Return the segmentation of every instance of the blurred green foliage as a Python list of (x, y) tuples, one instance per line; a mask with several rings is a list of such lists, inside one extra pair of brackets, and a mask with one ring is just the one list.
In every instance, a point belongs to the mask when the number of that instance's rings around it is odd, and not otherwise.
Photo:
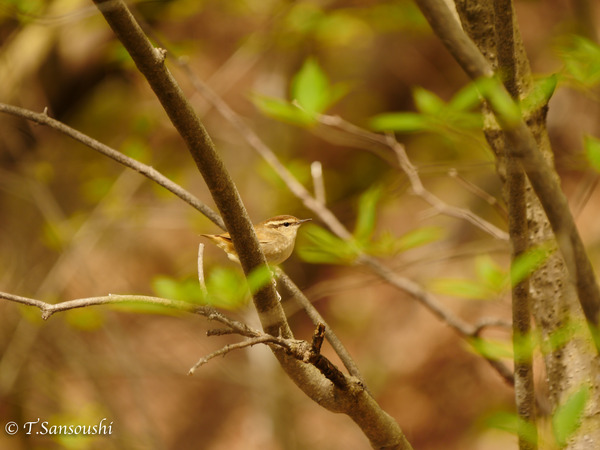
[(443, 230), (438, 227), (423, 227), (412, 230), (402, 236), (397, 237), (387, 230), (377, 237), (373, 237), (376, 226), (376, 219), (384, 189), (380, 186), (374, 186), (363, 193), (358, 199), (357, 214), (352, 240), (341, 239), (329, 231), (315, 224), (308, 224), (304, 226), (298, 242), (298, 254), (304, 261), (316, 264), (353, 264), (358, 256), (363, 253), (378, 256), (392, 256), (404, 251), (436, 241), (443, 237)]
[(553, 244), (549, 244), (533, 247), (516, 257), (508, 271), (499, 265), (488, 255), (480, 255), (476, 257), (474, 263), (476, 279), (452, 278), (439, 278), (432, 280), (430, 287), (434, 292), (459, 298), (489, 300), (496, 299), (501, 295), (506, 294), (508, 289), (514, 286), (528, 277), (546, 262), (555, 249)]
[(584, 89), (589, 89), (600, 83), (600, 46), (596, 43), (582, 36), (574, 35), (569, 35), (562, 38), (557, 46), (556, 51), (563, 61), (564, 67), (562, 74), (562, 78), (570, 84), (576, 87)]
[(343, 83), (331, 84), (327, 76), (314, 58), (308, 58), (299, 71), (292, 79), (290, 87), (290, 95), (291, 101), (273, 98), (257, 94), (252, 97), (254, 103), (261, 112), (275, 119), (303, 126), (314, 124), (316, 120), (315, 115), (323, 113), (335, 103), (341, 99), (348, 91), (348, 85)]
[(263, 287), (270, 283), (273, 275), (267, 266), (263, 266), (256, 269), (245, 278), (239, 267), (214, 266), (210, 271), (205, 281), (207, 294), (202, 291), (198, 279), (190, 278), (180, 280), (164, 275), (155, 277), (152, 283), (152, 287), (156, 294), (161, 297), (176, 300), (209, 305), (230, 310), (237, 309), (247, 305), (251, 294), (255, 293)]
[(399, 112), (378, 114), (370, 120), (370, 127), (378, 131), (394, 131), (403, 133), (426, 132), (447, 134), (452, 133), (462, 135), (469, 130), (481, 130), (483, 123), (481, 114), (478, 108), (481, 102), (476, 83), (470, 83), (459, 91), (449, 102), (445, 102), (434, 93), (421, 87), (413, 87), (413, 97), (418, 113), (410, 112)]
[(581, 424), (586, 405), (590, 399), (591, 389), (589, 385), (583, 385), (569, 396), (556, 410), (552, 417), (553, 432), (557, 443), (561, 448), (565, 447), (569, 439), (577, 430)]

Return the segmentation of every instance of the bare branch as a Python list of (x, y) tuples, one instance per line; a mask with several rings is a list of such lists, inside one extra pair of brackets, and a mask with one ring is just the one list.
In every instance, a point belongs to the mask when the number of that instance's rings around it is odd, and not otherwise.
[(189, 312), (195, 312), (208, 317), (213, 311), (200, 308), (196, 305), (186, 302), (155, 297), (138, 295), (114, 295), (110, 294), (106, 296), (84, 298), (72, 300), (54, 304), (48, 303), (38, 300), (11, 294), (10, 293), (0, 292), (0, 298), (30, 306), (38, 307), (42, 312), (42, 318), (46, 320), (55, 313), (80, 308), (98, 305), (132, 303), (149, 304), (167, 307), (173, 309)]
[(127, 156), (122, 153), (59, 121), (48, 116), (46, 112), (38, 113), (29, 110), (14, 106), (0, 103), (0, 112), (2, 112), (26, 119), (39, 124), (47, 126), (66, 135), (92, 149), (108, 157), (121, 164), (134, 170), (163, 187), (174, 194), (185, 202), (199, 211), (219, 227), (224, 228), (224, 223), (220, 216), (191, 193), (169, 179), (152, 167)]
[(232, 351), (248, 347), (259, 344), (274, 343), (280, 345), (286, 340), (268, 335), (262, 335), (257, 337), (253, 337), (238, 343), (228, 345), (204, 357), (200, 358), (196, 364), (189, 370), (188, 375), (193, 375), (197, 369), (211, 360), (219, 356), (223, 356)]
[[(476, 338), (481, 330), (477, 327), (465, 322), (454, 314), (452, 311), (446, 309), (433, 295), (426, 291), (413, 281), (398, 275), (372, 258), (365, 255), (360, 258), (360, 262), (369, 267), (379, 276), (393, 286), (407, 293), (422, 304), (441, 320), (447, 324), (465, 338)], [(489, 358), (485, 358), (509, 384), (514, 385), (514, 377), (511, 371), (500, 361)]]
[[(249, 274), (256, 268), (266, 264), (250, 219), (236, 187), (224, 166), (208, 133), (179, 86), (164, 64), (165, 50), (155, 49), (129, 10), (123, 0), (94, 0), (103, 16), (132, 58), (138, 69), (145, 78), (173, 124), (184, 141), (207, 185), (231, 236), (245, 274)], [(267, 333), (276, 335), (280, 332), (291, 338), (292, 333), (272, 285), (266, 285), (252, 296), (263, 327)]]
[(367, 131), (348, 122), (337, 116), (319, 115), (318, 120), (322, 124), (342, 130), (354, 136), (360, 137), (362, 139), (367, 139), (371, 142), (382, 146), (392, 151), (399, 166), (407, 176), (413, 193), (420, 197), (432, 206), (437, 213), (460, 219), (465, 220), (499, 240), (508, 241), (508, 234), (504, 231), (468, 210), (449, 205), (426, 189), (421, 180), (417, 169), (410, 160), (403, 145), (398, 142), (392, 135), (383, 135)]
[(322, 324), (325, 326), (325, 336), (328, 341), (350, 374), (358, 379), (366, 386), (361, 373), (358, 367), (345, 347), (335, 333), (331, 329), (325, 320), (304, 294), (287, 275), (279, 268), (277, 268), (277, 276), (286, 290), (288, 290), (305, 311), (315, 325)]

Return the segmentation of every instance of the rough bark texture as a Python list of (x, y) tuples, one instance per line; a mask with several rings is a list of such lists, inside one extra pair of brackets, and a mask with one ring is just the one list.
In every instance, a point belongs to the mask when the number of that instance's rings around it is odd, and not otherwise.
[[(542, 348), (550, 395), (550, 408), (552, 412), (583, 384), (591, 386), (591, 397), (582, 426), (569, 443), (568, 448), (573, 449), (599, 448), (600, 444), (600, 430), (598, 388), (599, 370), (597, 354), (585, 336), (584, 323), (585, 319), (563, 259), (559, 252), (554, 252), (544, 265), (531, 276), (529, 291), (533, 316), (542, 340)], [(507, 14), (512, 12), (495, 8), (493, 0), (477, 1), (457, 0), (456, 6), (464, 28), (494, 68), (498, 68), (498, 60), (507, 49), (503, 44), (510, 39), (501, 30), (494, 30), (494, 14)], [(514, 20), (514, 43), (512, 59), (516, 62), (514, 67), (502, 72), (508, 91), (523, 99), (532, 91), (532, 80), (529, 65), (517, 26)], [(524, 194), (527, 211), (527, 239), (530, 247), (554, 241), (552, 229), (542, 207), (528, 182)], [(507, 160), (504, 135), (489, 112), (486, 112), (486, 138), (497, 156), (499, 175), (507, 184), (507, 194), (515, 180), (510, 160)], [(528, 127), (532, 133), (539, 148), (546, 160), (553, 165), (553, 156), (546, 128), (546, 106), (526, 118)], [(556, 336), (567, 332), (574, 323), (577, 330), (572, 337), (556, 345)], [(505, 7), (512, 7), (511, 2), (503, 2)], [(507, 196), (507, 202), (514, 201), (514, 197)], [(521, 443), (521, 448), (528, 448), (526, 443)], [(528, 395), (526, 388), (522, 395)]]

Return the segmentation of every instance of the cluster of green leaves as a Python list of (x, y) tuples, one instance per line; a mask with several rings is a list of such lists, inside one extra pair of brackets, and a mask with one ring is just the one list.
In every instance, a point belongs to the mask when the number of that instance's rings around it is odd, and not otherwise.
[(480, 299), (487, 300), (496, 298), (529, 276), (545, 262), (555, 249), (550, 244), (545, 244), (530, 249), (515, 259), (510, 269), (506, 270), (495, 262), (489, 255), (480, 255), (474, 260), (476, 279), (452, 278), (440, 278), (433, 281), (430, 287), (432, 291), (440, 294), (467, 299)]
[(518, 104), (509, 96), (498, 78), (483, 78), (468, 84), (463, 88), (449, 101), (445, 102), (435, 94), (423, 88), (419, 87), (413, 89), (413, 97), (417, 112), (395, 112), (379, 114), (371, 119), (370, 127), (378, 131), (391, 131), (403, 133), (430, 132), (445, 135), (454, 134), (460, 136), (469, 130), (481, 130), (483, 126), (483, 119), (480, 111), (481, 99), (486, 98), (491, 105), (493, 110), (507, 123), (516, 123), (521, 117), (547, 104), (555, 89), (558, 79), (557, 75), (552, 75), (538, 79), (535, 83), (531, 93)]
[(307, 126), (316, 123), (316, 115), (324, 112), (343, 97), (349, 91), (349, 85), (345, 83), (332, 84), (316, 60), (308, 57), (297, 74), (293, 77), (290, 88), (290, 101), (257, 94), (253, 95), (253, 101), (262, 113), (275, 119), (301, 126)]
[(341, 239), (325, 229), (313, 224), (306, 224), (304, 232), (299, 239), (298, 250), (299, 256), (306, 262), (321, 264), (352, 264), (361, 253), (381, 256), (388, 256), (435, 241), (442, 237), (442, 230), (438, 227), (424, 227), (416, 229), (400, 237), (395, 236), (388, 232), (383, 233), (376, 238), (374, 236), (377, 208), (383, 192), (382, 187), (373, 187), (361, 195), (358, 202), (357, 217), (352, 240)]
[(246, 279), (238, 267), (221, 267), (217, 266), (211, 270), (205, 282), (206, 286), (206, 293), (203, 292), (197, 279), (191, 278), (180, 280), (165, 276), (158, 276), (153, 280), (152, 287), (156, 294), (161, 297), (176, 300), (208, 305), (231, 310), (238, 309), (246, 305), (250, 296), (268, 284), (271, 280), (272, 275), (270, 270), (266, 265), (255, 269)]
[(378, 131), (392, 131), (405, 133), (424, 132), (444, 133), (453, 132), (464, 133), (465, 130), (474, 129), (480, 130), (483, 124), (482, 117), (479, 111), (474, 109), (480, 105), (480, 96), (475, 84), (469, 84), (455, 95), (449, 102), (445, 102), (435, 94), (423, 88), (419, 87), (413, 89), (413, 98), (418, 112), (395, 112), (379, 114), (371, 119), (370, 124), (371, 128)]
[[(586, 406), (590, 398), (591, 389), (588, 385), (582, 385), (569, 396), (554, 412), (551, 417), (551, 424), (552, 436), (542, 436), (539, 443), (540, 448), (564, 448), (570, 439), (577, 431), (581, 425)], [(487, 417), (484, 422), (487, 427), (498, 429), (523, 437), (527, 441), (533, 444), (538, 441), (534, 424), (525, 422), (517, 414), (508, 412), (497, 412)]]
[(558, 46), (557, 51), (563, 62), (564, 67), (561, 73), (561, 78), (566, 82), (574, 86), (584, 89), (589, 89), (597, 85), (600, 81), (600, 46), (596, 43), (581, 36), (574, 35), (564, 38)]

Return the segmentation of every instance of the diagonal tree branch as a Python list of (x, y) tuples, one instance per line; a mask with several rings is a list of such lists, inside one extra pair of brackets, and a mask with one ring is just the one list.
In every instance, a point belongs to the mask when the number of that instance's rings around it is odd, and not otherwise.
[(219, 227), (224, 228), (225, 226), (221, 217), (209, 207), (192, 194), (174, 182), (152, 167), (127, 156), (122, 153), (59, 121), (47, 115), (46, 111), (39, 113), (19, 107), (6, 104), (0, 102), (0, 111), (14, 116), (21, 117), (36, 123), (50, 127), (93, 149), (121, 164), (134, 170), (150, 179), (174, 194), (185, 202), (199, 211)]
[[(535, 395), (533, 373), (533, 349), (531, 331), (530, 281), (528, 276), (514, 285), (512, 289), (512, 298), (515, 398), (518, 416), (521, 420), (518, 425), (519, 450), (537, 450), (537, 429), (535, 423)], [(518, 161), (504, 142), (504, 156), (506, 160), (506, 195), (509, 212), (509, 230), (512, 245), (511, 264), (526, 252), (529, 246), (528, 230), (526, 177)], [(518, 79), (518, 63), (516, 59), (515, 22), (512, 0), (495, 0), (494, 5), (494, 25), (498, 64), (498, 68), (504, 76), (504, 84), (513, 99), (519, 101), (519, 87), (524, 81)]]
[[(238, 192), (224, 167), (208, 134), (174, 79), (164, 64), (165, 52), (154, 48), (141, 29), (122, 0), (93, 0), (106, 20), (133, 59), (138, 69), (146, 78), (172, 122), (184, 140), (209, 188), (231, 236), (245, 273), (248, 274), (254, 269), (267, 263), (260, 249), (254, 230), (242, 203)], [(316, 366), (302, 362), (276, 348), (271, 348), (288, 375), (310, 398), (330, 410), (347, 414), (356, 422), (369, 439), (373, 447), (407, 449), (411, 448), (396, 421), (383, 411), (358, 380), (344, 376), (346, 383), (343, 389), (325, 377)], [(253, 299), (264, 330), (267, 334), (289, 338), (293, 337), (284, 313), (272, 284), (267, 284), (254, 295)]]
[[(219, 215), (189, 192), (166, 177), (154, 168), (129, 157), (110, 147), (72, 128), (61, 122), (50, 117), (45, 113), (38, 113), (11, 105), (0, 103), (0, 111), (47, 126), (68, 136), (122, 164), (142, 174), (152, 181), (162, 186), (205, 215), (218, 226), (225, 230), (224, 222)], [(353, 359), (343, 344), (328, 325), (326, 325), (326, 337), (329, 342), (350, 374), (358, 379), (366, 386), (365, 380)], [(302, 292), (288, 276), (282, 270), (278, 269), (280, 278), (284, 285), (301, 304), (315, 325), (326, 322)], [(202, 291), (207, 290), (200, 278), (200, 284)], [(202, 254), (200, 251), (198, 263), (202, 265)], [(199, 277), (205, 275), (199, 269)]]
[[(122, 0), (95, 0), (95, 3), (108, 23), (131, 56), (138, 69), (146, 79), (175, 127), (183, 139), (205, 181), (230, 233), (244, 271), (247, 275), (258, 267), (267, 264), (261, 251), (251, 222), (236, 187), (227, 172), (210, 137), (174, 78), (164, 64), (166, 54), (164, 50), (154, 48), (125, 4)], [(284, 337), (291, 337), (292, 334), (278, 299), (274, 287), (268, 283), (254, 295), (253, 299), (263, 327), (268, 334), (277, 335), (281, 333)]]

